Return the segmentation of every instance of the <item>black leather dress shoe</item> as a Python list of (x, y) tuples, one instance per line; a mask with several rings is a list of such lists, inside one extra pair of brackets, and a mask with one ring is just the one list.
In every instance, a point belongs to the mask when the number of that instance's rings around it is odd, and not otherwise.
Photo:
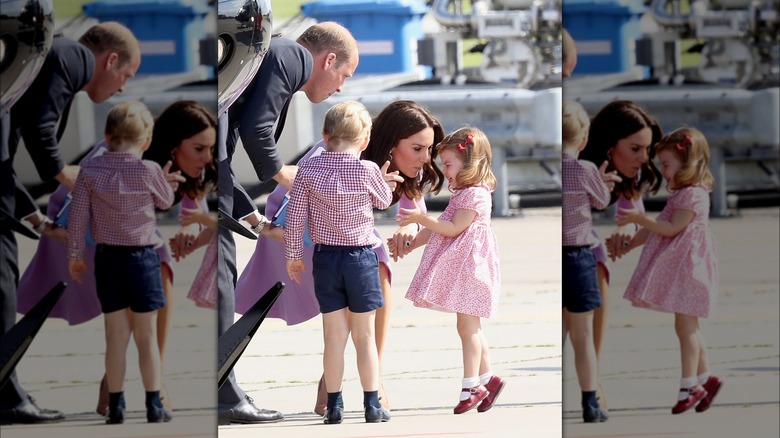
[(32, 397), (28, 395), (28, 399), (11, 408), (4, 408), (0, 409), (0, 424), (26, 424), (41, 423), (58, 422), (64, 420), (65, 416), (61, 411), (39, 408)]
[(218, 414), (218, 425), (227, 425), (233, 423), (251, 424), (258, 423), (268, 423), (282, 421), (284, 418), (280, 412), (272, 410), (260, 409), (255, 406), (251, 397), (246, 396), (246, 398), (237, 404), (230, 407), (220, 404)]

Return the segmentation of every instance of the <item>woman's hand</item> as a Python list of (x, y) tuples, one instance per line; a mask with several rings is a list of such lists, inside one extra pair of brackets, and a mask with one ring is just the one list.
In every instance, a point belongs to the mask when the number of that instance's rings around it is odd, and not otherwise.
[(181, 171), (170, 172), (172, 165), (172, 161), (168, 161), (165, 165), (162, 170), (166, 180), (172, 188), (174, 192), (176, 192), (180, 183), (186, 182), (186, 177), (182, 176)]
[(417, 233), (417, 226), (414, 224), (410, 224), (399, 228), (392, 237), (387, 239), (389, 252), (394, 261), (401, 259), (412, 251), (414, 247), (413, 246), (414, 240)]
[(630, 250), (631, 241), (633, 237), (632, 233), (627, 232), (627, 227), (621, 226), (608, 238), (606, 239), (605, 244), (609, 258), (614, 262), (617, 259), (621, 257)]
[(288, 274), (292, 280), (301, 285), (300, 274), (305, 272), (305, 266), (303, 260), (287, 260), (286, 268), (287, 267)]
[(265, 225), (261, 230), (262, 235), (272, 239), (281, 243), (284, 243), (284, 228), (275, 225), (271, 223)]
[(52, 239), (56, 240), (65, 244), (67, 244), (67, 233), (66, 229), (57, 225), (53, 223), (48, 223), (42, 234)]
[(169, 239), (169, 242), (173, 256), (177, 262), (191, 253), (197, 248), (195, 244), (199, 234), (199, 228), (198, 224), (190, 224), (190, 225), (183, 227), (173, 238)]
[(391, 191), (395, 191), (397, 184), (401, 183), (405, 180), (400, 176), (400, 172), (398, 170), (388, 173), (387, 171), (390, 165), (390, 161), (386, 161), (380, 170), (383, 178), (385, 182), (391, 190)]

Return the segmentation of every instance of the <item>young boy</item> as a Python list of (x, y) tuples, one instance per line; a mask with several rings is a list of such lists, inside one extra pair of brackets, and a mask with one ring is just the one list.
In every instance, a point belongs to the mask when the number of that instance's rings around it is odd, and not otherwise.
[(109, 111), (105, 131), (109, 151), (82, 164), (74, 189), (67, 230), (69, 271), (74, 280), (80, 283), (87, 268), (84, 258), (87, 224), (97, 245), (95, 259), (95, 274), (98, 297), (104, 314), (106, 331), (106, 375), (110, 398), (106, 423), (115, 424), (124, 422), (125, 403), (123, 390), (126, 364), (126, 351), (132, 332), (138, 350), (141, 375), (146, 392), (147, 422), (171, 421), (171, 414), (163, 408), (160, 398), (161, 369), (156, 333), (157, 310), (166, 304), (161, 282), (160, 263), (155, 247), (159, 239), (156, 235), (155, 208), (168, 209), (174, 200), (173, 179), (168, 172), (171, 163), (162, 169), (154, 162), (141, 160), (142, 153), (150, 146), (154, 118), (145, 105), (135, 100), (117, 104)]
[(365, 422), (389, 422), (389, 413), (381, 407), (378, 398), (379, 373), (374, 331), (376, 309), (384, 305), (379, 279), (378, 262), (373, 247), (382, 244), (373, 232), (373, 208), (386, 209), (392, 200), (391, 183), (385, 183), (386, 164), (381, 171), (374, 162), (359, 160), (359, 155), (368, 145), (371, 126), (370, 114), (361, 103), (349, 101), (334, 105), (326, 114), (323, 130), (326, 151), (300, 164), (291, 192), (285, 229), (287, 269), (291, 279), (300, 283), (300, 273), (304, 272), (303, 251), (303, 229), (307, 220), (310, 237), (315, 246), (312, 264), (315, 292), (323, 315), (324, 345), (324, 376), (328, 399), (324, 421), (327, 425), (341, 423), (343, 414), (342, 385), (344, 365), (344, 352), (350, 331), (346, 310), (352, 311), (351, 320), (352, 339), (356, 349), (359, 375), (364, 392)]
[(577, 156), (587, 143), (590, 123), (587, 114), (578, 102), (568, 101), (563, 104), (562, 138), (563, 147), (562, 168), (562, 197), (563, 206), (562, 229), (563, 258), (562, 265), (563, 342), (569, 332), (574, 350), (577, 374), (582, 393), (583, 420), (588, 423), (607, 421), (607, 415), (599, 405), (595, 395), (598, 382), (598, 371), (592, 332), (593, 310), (602, 305), (598, 283), (595, 258), (590, 248), (595, 242), (592, 233), (591, 207), (598, 209), (605, 209), (609, 202), (611, 189), (606, 181), (616, 176), (604, 173), (606, 163), (598, 170), (593, 163), (578, 160)]

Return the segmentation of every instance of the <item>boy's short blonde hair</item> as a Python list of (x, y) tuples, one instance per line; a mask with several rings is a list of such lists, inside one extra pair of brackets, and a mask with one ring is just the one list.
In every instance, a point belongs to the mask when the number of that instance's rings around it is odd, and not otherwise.
[(565, 145), (578, 145), (582, 140), (587, 138), (590, 126), (590, 121), (587, 113), (581, 104), (575, 101), (567, 101), (563, 103), (562, 124), (562, 143)]
[(154, 121), (151, 113), (145, 104), (137, 101), (126, 101), (116, 105), (109, 111), (106, 123), (105, 132), (109, 145), (109, 150), (116, 151), (120, 151), (124, 149), (129, 145), (138, 146), (151, 139)]
[(370, 133), (372, 124), (371, 116), (366, 108), (362, 103), (354, 101), (348, 101), (335, 104), (326, 112), (323, 128), (323, 134), (328, 137), (328, 146), (338, 146), (342, 143), (352, 145), (359, 144), (370, 137)]

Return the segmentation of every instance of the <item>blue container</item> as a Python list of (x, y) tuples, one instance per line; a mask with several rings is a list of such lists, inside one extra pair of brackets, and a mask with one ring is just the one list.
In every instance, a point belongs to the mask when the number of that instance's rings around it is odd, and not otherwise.
[(589, 73), (612, 73), (629, 71), (635, 67), (635, 40), (641, 37), (640, 19), (645, 7), (637, 0), (619, 1), (591, 0), (587, 1), (575, 0), (567, 0), (562, 10), (563, 26), (568, 30), (575, 42), (577, 49), (577, 59), (576, 74)]
[(422, 18), (426, 11), (426, 6), (422, 0), (323, 0), (301, 5), (301, 11), (306, 16), (321, 21), (335, 21), (349, 29), (359, 43), (360, 59), (356, 74), (370, 74), (408, 72), (413, 71), (417, 63), (417, 40), (423, 37)]
[(192, 71), (200, 64), (199, 55), (199, 40), (205, 37), (204, 18), (210, 10), (205, 0), (200, 0), (184, 2), (179, 0), (104, 0), (83, 5), (83, 10), (86, 15), (102, 22), (115, 21), (122, 23), (132, 31), (140, 42), (142, 59), (138, 74), (179, 73)]

